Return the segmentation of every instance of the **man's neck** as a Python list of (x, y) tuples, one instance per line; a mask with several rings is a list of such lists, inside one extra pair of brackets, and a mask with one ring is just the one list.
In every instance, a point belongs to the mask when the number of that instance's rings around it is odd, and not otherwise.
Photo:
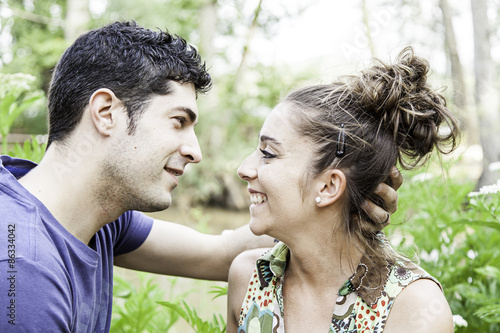
[(98, 184), (94, 184), (94, 180), (98, 177), (93, 176), (95, 164), (71, 163), (51, 148), (47, 152), (40, 164), (19, 180), (20, 184), (40, 200), (58, 221), (61, 225), (78, 239), (87, 244), (96, 232), (106, 224), (118, 218), (123, 212), (116, 207), (98, 201), (96, 193), (99, 192)]

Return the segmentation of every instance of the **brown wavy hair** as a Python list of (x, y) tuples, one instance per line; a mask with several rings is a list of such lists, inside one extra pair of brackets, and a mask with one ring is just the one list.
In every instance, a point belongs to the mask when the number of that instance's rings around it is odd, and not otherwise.
[[(316, 147), (315, 158), (310, 176), (315, 177), (328, 168), (341, 169), (346, 176), (346, 182), (343, 232), (348, 236), (353, 236), (362, 243), (366, 250), (380, 257), (395, 257), (395, 253), (381, 242), (383, 225), (372, 220), (364, 209), (362, 204), (367, 198), (383, 206), (383, 202), (373, 193), (380, 182), (390, 182), (388, 175), (392, 167), (398, 163), (403, 169), (411, 169), (422, 165), (428, 158), (434, 149), (442, 153), (449, 153), (457, 147), (459, 134), (457, 121), (446, 105), (445, 98), (432, 89), (427, 82), (429, 63), (424, 59), (415, 55), (411, 46), (401, 51), (394, 63), (390, 64), (376, 59), (374, 65), (355, 76), (346, 76), (330, 84), (316, 85), (296, 90), (288, 94), (283, 100), (299, 118), (294, 123), (299, 134), (309, 138)], [(344, 155), (336, 152), (344, 147)]]

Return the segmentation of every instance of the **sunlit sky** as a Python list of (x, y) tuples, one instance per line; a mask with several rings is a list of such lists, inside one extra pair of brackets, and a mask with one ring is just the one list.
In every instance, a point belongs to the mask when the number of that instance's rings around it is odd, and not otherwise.
[[(302, 15), (281, 19), (276, 30), (277, 33), (270, 38), (258, 33), (252, 44), (252, 57), (270, 65), (290, 64), (299, 66), (313, 62), (325, 70), (360, 64), (371, 57), (370, 49), (365, 34), (365, 29), (362, 18), (361, 0), (349, 1), (321, 0), (312, 0)], [(432, 45), (425, 34), (429, 34), (429, 28), (413, 29), (410, 36), (405, 37), (400, 29), (397, 18), (400, 11), (387, 1), (382, 6), (380, 0), (367, 0), (367, 5), (372, 37), (375, 45), (376, 55), (383, 59), (395, 54), (410, 42), (416, 49), (417, 53), (428, 58), (436, 71), (443, 73), (446, 68), (446, 59), (442, 45)], [(470, 0), (460, 0), (458, 1), (449, 1), (455, 10), (454, 24), (460, 56), (463, 64), (471, 69), (473, 65), (473, 45)], [(289, 0), (275, 1), (264, 1), (265, 9), (281, 14), (284, 2), (289, 9), (305, 5), (299, 0)], [(431, 22), (433, 17), (441, 17), (437, 0), (420, 1), (424, 16)], [(91, 12), (103, 12), (106, 7), (106, 0), (89, 0)], [(245, 4), (250, 14), (255, 8), (259, 0), (247, 0)], [(428, 22), (421, 22), (421, 18), (416, 17), (414, 22), (409, 22), (408, 26), (415, 27), (428, 25)], [(241, 48), (228, 49), (229, 53), (234, 52), (235, 62), (241, 54)], [(5, 47), (9, 44), (8, 35), (5, 30), (0, 43)], [(431, 37), (439, 42), (439, 32), (434, 32)], [(420, 46), (418, 41), (425, 41)]]
[[(272, 40), (260, 39), (253, 45), (253, 52), (264, 59), (270, 59), (275, 63), (285, 63), (297, 64), (321, 58), (334, 66), (342, 66), (355, 64), (369, 59), (371, 55), (362, 18), (361, 1), (345, 1), (317, 0), (315, 4), (311, 6), (299, 17), (291, 19), (283, 19), (280, 23), (279, 33)], [(395, 18), (399, 11), (389, 6), (376, 5), (376, 1), (367, 1), (372, 38), (375, 45), (376, 56), (385, 59), (395, 54), (411, 42), (402, 36)], [(462, 0), (453, 3), (457, 15), (453, 20), (460, 55), (463, 64), (468, 67), (473, 67), (473, 36), (470, 5), (469, 1)], [(418, 53), (428, 58), (433, 66), (440, 72), (444, 72), (446, 64), (444, 49), (440, 47), (425, 45), (421, 45), (417, 42), (412, 43)], [(440, 11), (436, 1), (421, 1), (424, 15), (439, 15)], [(423, 29), (412, 32), (420, 41), (426, 41), (426, 34), (429, 30)], [(300, 0), (289, 0), (291, 6)], [(411, 22), (415, 26), (420, 22)]]

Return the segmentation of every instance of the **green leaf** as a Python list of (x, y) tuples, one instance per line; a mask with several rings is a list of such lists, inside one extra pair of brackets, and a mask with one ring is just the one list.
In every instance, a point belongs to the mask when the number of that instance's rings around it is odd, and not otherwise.
[(493, 305), (489, 305), (482, 307), (477, 311), (474, 314), (484, 320), (490, 323), (500, 323), (500, 304), (491, 304)]
[(219, 297), (228, 295), (227, 294), (227, 285), (225, 286), (212, 286), (212, 290), (208, 293), (215, 294), (213, 298), (211, 299), (213, 300)]
[(26, 140), (23, 145), (16, 143), (13, 150), (7, 153), (14, 157), (30, 160), (37, 163), (41, 160), (45, 152), (46, 147), (48, 143), (40, 144), (34, 135), (30, 140)]
[(182, 301), (182, 305), (170, 302), (161, 301), (157, 303), (174, 311), (178, 314), (193, 328), (194, 332), (199, 333), (221, 333), (225, 332), (226, 325), (225, 324), (224, 319), (220, 314), (219, 316), (213, 315), (211, 322), (203, 320), (204, 319), (200, 318), (195, 309), (190, 307), (185, 301)]
[(485, 267), (475, 269), (476, 272), (482, 275), (490, 278), (494, 278), (498, 280), (500, 280), (500, 269), (496, 268), (498, 267), (489, 266), (485, 266)]
[(178, 320), (179, 316), (174, 311), (165, 311), (165, 308), (158, 305), (156, 301), (164, 297), (163, 290), (154, 282), (153, 277), (144, 273), (138, 274), (141, 282), (138, 288), (124, 279), (116, 275), (114, 276), (113, 307), (112, 322), (110, 331), (115, 332), (167, 332)]
[(462, 224), (472, 226), (478, 226), (492, 228), (498, 230), (500, 230), (500, 223), (499, 221), (489, 220), (467, 220), (463, 219), (465, 220), (460, 220), (453, 222), (456, 224)]

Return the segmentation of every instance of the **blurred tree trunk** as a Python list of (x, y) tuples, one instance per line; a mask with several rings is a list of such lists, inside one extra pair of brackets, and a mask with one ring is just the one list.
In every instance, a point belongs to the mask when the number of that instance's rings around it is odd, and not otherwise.
[(477, 117), (468, 113), (465, 82), (463, 72), (463, 68), (461, 64), (457, 47), (455, 34), (452, 21), (453, 14), (449, 6), (448, 0), (440, 0), (439, 4), (442, 14), (445, 36), (445, 46), (451, 69), (451, 73), (453, 85), (453, 103), (456, 109), (456, 112), (460, 121), (460, 126), (462, 130), (468, 131), (468, 137), (476, 137), (472, 134), (477, 132), (477, 126), (474, 126), (476, 122), (471, 123), (469, 119)]
[(260, 0), (255, 10), (251, 25), (248, 32), (245, 44), (243, 50), (241, 60), (235, 75), (234, 84), (234, 90), (236, 94), (240, 93), (243, 86), (245, 73), (248, 67), (248, 57), (250, 53), (250, 49), (251, 43), (253, 39), (258, 28), (258, 19), (262, 9), (262, 0)]
[[(199, 52), (205, 62), (214, 81), (215, 79), (213, 76), (213, 72), (210, 70), (213, 64), (216, 51), (213, 44), (217, 31), (218, 20), (217, 13), (217, 0), (203, 0), (199, 14), (199, 29), (200, 35)], [(217, 89), (217, 85), (213, 84), (210, 93), (203, 97), (204, 101), (205, 111), (210, 112), (215, 112), (215, 110), (219, 110)]]
[(483, 172), (477, 184), (478, 188), (484, 185), (496, 183), (497, 178), (496, 174), (489, 169), (490, 163), (500, 161), (500, 124), (498, 90), (495, 84), (494, 76), (496, 72), (495, 67), (491, 55), (490, 34), (490, 30), (487, 12), (487, 0), (471, 0), (472, 13), (474, 33), (474, 44), (475, 90), (475, 98), (476, 106), (479, 117), (480, 135), (480, 139), (483, 151)]
[(212, 64), (215, 52), (213, 45), (213, 41), (215, 37), (217, 30), (217, 0), (206, 0), (203, 4), (200, 11), (200, 21), (199, 25), (200, 37), (200, 43), (199, 50), (204, 59), (209, 65)]
[[(252, 21), (247, 34), (240, 62), (235, 74), (234, 79), (233, 91), (237, 96), (245, 93), (241, 90), (245, 89), (245, 78), (248, 68), (248, 59), (250, 54), (252, 42), (259, 27), (259, 17), (262, 11), (262, 0), (259, 0), (253, 16)], [(241, 183), (235, 174), (235, 175), (223, 177), (222, 180), (225, 186), (226, 203), (230, 208), (243, 209), (248, 208), (248, 194), (245, 187), (241, 187)]]
[(79, 35), (87, 31), (90, 20), (89, 4), (89, 0), (67, 0), (67, 11), (65, 20), (64, 25), (64, 29), (65, 39), (68, 43), (72, 43)]
[[(218, 121), (213, 121), (208, 134), (208, 139), (204, 141), (205, 154), (211, 159), (220, 158), (219, 150), (224, 146), (224, 141), (227, 140), (225, 127), (229, 126), (228, 121), (231, 118), (223, 114), (223, 109), (220, 105), (216, 82), (214, 82), (210, 93), (203, 97), (203, 105), (204, 113), (203, 117), (217, 117)], [(206, 62), (209, 70), (213, 63), (216, 50), (213, 44), (217, 31), (218, 22), (217, 9), (217, 0), (205, 0), (200, 10), (200, 21), (199, 25), (200, 37), (200, 53)], [(214, 175), (223, 188), (221, 202), (225, 207), (233, 209), (242, 209), (248, 207), (248, 197), (245, 192), (241, 191), (241, 184), (235, 175), (235, 170), (223, 170)], [(214, 81), (217, 79), (212, 77)]]
[(371, 29), (369, 23), (369, 19), (367, 7), (366, 2), (366, 0), (362, 0), (362, 4), (363, 20), (366, 30), (366, 36), (370, 49), (371, 55), (374, 59), (376, 57), (376, 53), (373, 41), (371, 34)]

